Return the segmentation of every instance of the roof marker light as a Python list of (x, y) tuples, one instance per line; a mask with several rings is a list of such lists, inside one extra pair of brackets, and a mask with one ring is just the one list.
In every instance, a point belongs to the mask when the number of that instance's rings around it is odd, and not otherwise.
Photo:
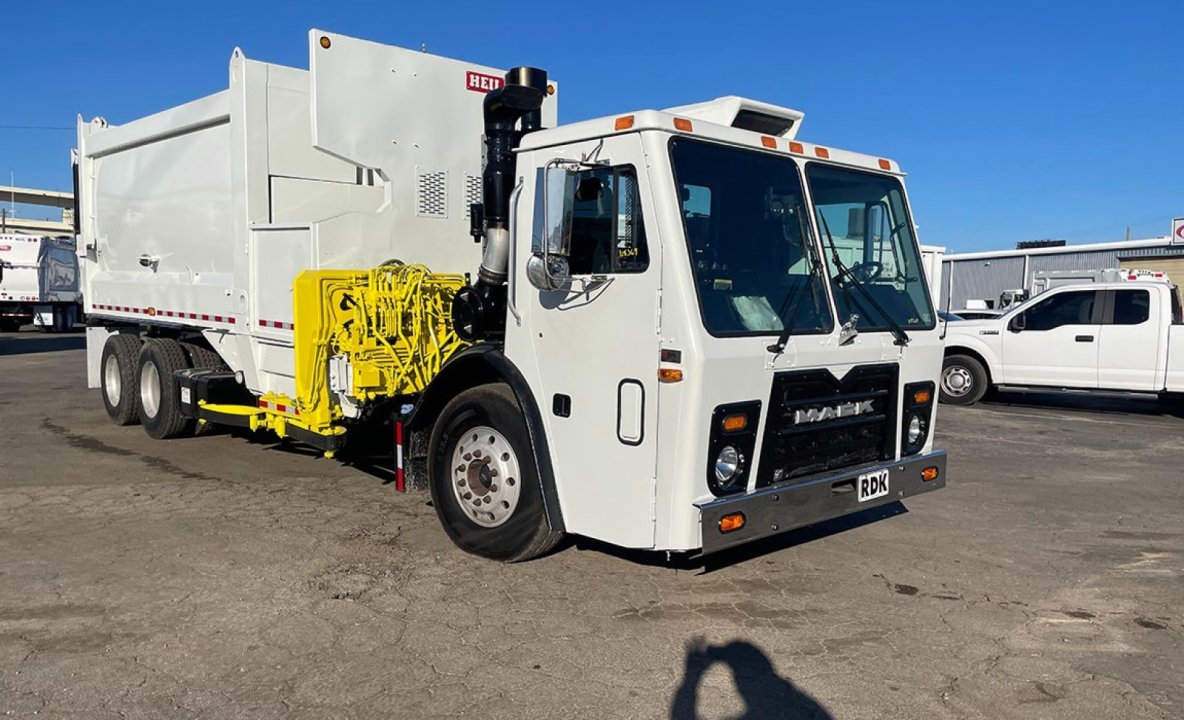
[(884, 159), (879, 159), (878, 162), (880, 168), (884, 170), (891, 170), (891, 161)]
[(675, 118), (673, 124), (676, 129), (681, 131), (690, 132), (694, 130), (690, 120), (683, 118)]
[(815, 152), (816, 156), (823, 159), (830, 159), (830, 154), (828, 149), (824, 147), (816, 147)]
[(804, 154), (804, 147), (802, 143), (794, 141), (791, 141), (789, 145), (790, 151), (794, 153)]
[(616, 131), (625, 130), (632, 128), (634, 124), (634, 115), (627, 115), (616, 118), (614, 126)]
[(764, 147), (771, 148), (776, 148), (777, 144), (775, 138), (768, 136), (761, 136), (761, 142)]

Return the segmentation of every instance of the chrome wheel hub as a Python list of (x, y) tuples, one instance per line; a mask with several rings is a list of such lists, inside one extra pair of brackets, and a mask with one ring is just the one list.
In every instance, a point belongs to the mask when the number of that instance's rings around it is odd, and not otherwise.
[(469, 430), (457, 441), (452, 456), (450, 479), (455, 499), (468, 518), (482, 527), (492, 528), (502, 525), (513, 515), (520, 497), (520, 467), (512, 446), (502, 434), (492, 428), (481, 426)]
[(148, 361), (142, 368), (140, 374), (140, 388), (141, 406), (146, 416), (150, 418), (156, 417), (160, 407), (161, 390), (160, 375), (154, 363)]
[(103, 384), (109, 404), (113, 407), (118, 407), (122, 396), (121, 375), (117, 359), (114, 355), (110, 355), (104, 364), (103, 373), (104, 378)]
[(941, 379), (942, 391), (951, 396), (960, 397), (965, 395), (970, 392), (973, 386), (973, 377), (969, 371), (964, 367), (960, 366), (951, 366), (943, 371)]

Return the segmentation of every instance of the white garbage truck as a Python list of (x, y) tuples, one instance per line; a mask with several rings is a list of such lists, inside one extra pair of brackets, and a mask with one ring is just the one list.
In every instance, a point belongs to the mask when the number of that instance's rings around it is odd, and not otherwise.
[(0, 234), (0, 332), (14, 332), (24, 325), (31, 323), (47, 332), (64, 332), (70, 330), (81, 316), (79, 265), (73, 237), (48, 237), (20, 234)]
[(945, 452), (933, 448), (935, 401), (943, 349), (897, 162), (797, 140), (802, 112), (738, 97), (557, 125), (558, 84), (537, 68), (498, 69), (312, 30), (309, 71), (249, 60), (233, 51), (227, 90), (126, 124), (79, 120), (77, 149), (79, 245), (85, 280), (88, 379), (115, 423), (140, 423), (152, 438), (175, 438), (217, 423), (269, 432), (336, 454), (353, 438), (386, 430), (409, 486), (428, 487), (444, 529), (461, 549), (507, 562), (541, 555), (570, 533), (629, 548), (705, 554), (945, 486)]

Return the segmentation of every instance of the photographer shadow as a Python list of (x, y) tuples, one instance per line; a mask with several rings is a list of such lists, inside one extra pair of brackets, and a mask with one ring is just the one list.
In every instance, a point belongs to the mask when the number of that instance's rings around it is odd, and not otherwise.
[(724, 664), (731, 671), (736, 690), (746, 707), (738, 720), (765, 720), (774, 718), (788, 720), (833, 720), (833, 716), (808, 694), (797, 688), (789, 680), (778, 675), (767, 655), (755, 645), (744, 641), (734, 641), (725, 645), (710, 646), (700, 638), (691, 642), (687, 649), (684, 678), (673, 698), (670, 714), (671, 720), (695, 720), (698, 716), (698, 688), (706, 671), (716, 663)]

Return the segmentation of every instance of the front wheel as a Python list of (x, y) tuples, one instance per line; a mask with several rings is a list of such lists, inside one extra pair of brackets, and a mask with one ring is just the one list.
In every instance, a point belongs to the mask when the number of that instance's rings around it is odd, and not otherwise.
[(443, 410), (434, 428), (429, 453), (432, 501), (446, 533), (463, 550), (483, 557), (510, 562), (523, 561), (545, 554), (562, 539), (562, 533), (552, 531), (547, 520), (538, 473), (522, 411), (510, 389), (499, 383), (470, 389), (458, 395)]
[(985, 368), (976, 358), (965, 355), (950, 355), (944, 360), (940, 386), (940, 402), (955, 405), (971, 405), (979, 401), (987, 391), (989, 384), (988, 376)]

